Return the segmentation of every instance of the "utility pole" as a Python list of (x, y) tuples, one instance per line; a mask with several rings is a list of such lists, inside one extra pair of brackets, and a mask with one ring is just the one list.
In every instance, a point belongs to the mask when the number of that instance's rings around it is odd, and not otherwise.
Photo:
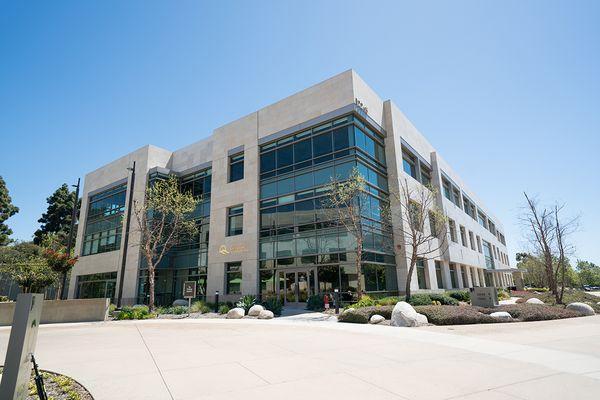
[(129, 234), (130, 228), (131, 215), (133, 200), (134, 189), (135, 179), (135, 169), (136, 163), (134, 160), (131, 168), (127, 168), (128, 171), (131, 171), (131, 176), (130, 181), (128, 186), (129, 192), (129, 197), (127, 209), (124, 243), (123, 244), (121, 269), (120, 273), (118, 294), (117, 303), (117, 307), (120, 308), (121, 306), (123, 289), (124, 277), (127, 255)]
[[(71, 251), (73, 246), (73, 242), (75, 225), (75, 221), (77, 217), (79, 200), (80, 178), (78, 178), (77, 184), (72, 186), (76, 188), (71, 218), (71, 224), (67, 243), (66, 252), (67, 256), (71, 258)], [(61, 288), (60, 299), (65, 300), (67, 296), (66, 287), (67, 271), (64, 271), (62, 275), (62, 284)]]

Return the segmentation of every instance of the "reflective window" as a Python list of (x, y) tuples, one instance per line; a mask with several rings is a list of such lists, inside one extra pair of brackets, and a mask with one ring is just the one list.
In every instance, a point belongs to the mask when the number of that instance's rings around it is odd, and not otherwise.
[(327, 154), (332, 152), (332, 137), (331, 133), (327, 133), (313, 137), (313, 152), (315, 158), (321, 155)]
[(225, 264), (226, 286), (226, 294), (241, 294), (242, 275), (241, 262), (231, 262)]
[(234, 182), (240, 180), (244, 178), (244, 153), (240, 153), (229, 157), (229, 182)]
[(227, 234), (227, 236), (232, 236), (239, 235), (243, 233), (243, 207), (244, 206), (241, 205), (228, 208)]
[(296, 163), (303, 161), (310, 160), (312, 157), (312, 146), (311, 139), (298, 142), (294, 144), (294, 155)]
[(424, 261), (421, 259), (419, 260), (418, 260), (416, 265), (417, 273), (418, 285), (419, 289), (427, 289), (426, 277), (425, 272), (425, 265)]

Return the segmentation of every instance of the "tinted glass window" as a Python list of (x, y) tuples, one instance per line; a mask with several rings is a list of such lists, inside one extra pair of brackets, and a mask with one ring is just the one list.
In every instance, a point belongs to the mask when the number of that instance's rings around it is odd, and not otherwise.
[(314, 172), (315, 187), (316, 186), (328, 184), (329, 184), (333, 175), (333, 167), (327, 167), (329, 168), (322, 169)]
[(312, 157), (312, 144), (310, 139), (309, 139), (294, 144), (294, 155), (296, 163), (303, 161), (308, 160)]
[(315, 157), (325, 154), (332, 153), (332, 137), (331, 133), (326, 133), (321, 135), (313, 137), (313, 152)]
[(336, 151), (347, 148), (351, 146), (351, 140), (349, 132), (350, 131), (349, 127), (342, 127), (344, 128), (337, 129), (333, 131), (334, 150)]
[(272, 151), (272, 152), (261, 154), (260, 159), (261, 172), (265, 172), (270, 171), (275, 169), (275, 159), (276, 159), (275, 155), (275, 151)]
[(277, 168), (280, 168), (293, 164), (293, 147), (291, 146), (288, 146), (280, 148), (277, 151)]
[(313, 174), (314, 173), (310, 172), (295, 177), (295, 190), (298, 191), (303, 190), (309, 188), (313, 186)]

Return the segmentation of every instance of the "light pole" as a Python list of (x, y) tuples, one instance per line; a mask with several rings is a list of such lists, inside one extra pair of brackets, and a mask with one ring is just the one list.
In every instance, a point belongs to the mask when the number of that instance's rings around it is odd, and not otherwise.
[[(69, 258), (71, 257), (71, 252), (73, 241), (75, 222), (77, 216), (78, 210), (79, 198), (80, 182), (80, 178), (78, 178), (77, 184), (72, 186), (76, 188), (74, 199), (74, 202), (72, 210), (70, 231), (69, 232), (66, 250), (66, 253)], [(66, 285), (67, 271), (63, 271), (62, 276), (62, 284), (61, 288), (60, 299), (65, 300), (67, 295), (66, 290)]]
[(131, 178), (129, 184), (129, 197), (127, 209), (126, 223), (125, 230), (125, 234), (122, 252), (122, 258), (121, 269), (120, 273), (118, 294), (117, 303), (117, 308), (121, 307), (123, 288), (124, 276), (126, 263), (128, 244), (130, 226), (132, 205), (133, 201), (134, 188), (135, 180), (135, 169), (136, 163), (134, 160), (131, 168), (128, 167), (127, 170), (131, 172)]

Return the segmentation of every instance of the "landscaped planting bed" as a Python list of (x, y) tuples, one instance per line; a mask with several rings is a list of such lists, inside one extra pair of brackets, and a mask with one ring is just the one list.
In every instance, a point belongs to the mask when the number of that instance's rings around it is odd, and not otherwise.
[[(83, 386), (73, 379), (69, 377), (51, 372), (45, 371), (40, 371), (44, 381), (45, 390), (49, 400), (93, 400), (92, 395)], [(26, 399), (29, 400), (39, 400), (33, 374), (29, 383), (29, 390)], [(1, 376), (3, 368), (0, 366), (0, 376)]]
[[(563, 304), (566, 305), (575, 302), (580, 302), (588, 304), (594, 309), (596, 313), (600, 313), (600, 305), (597, 303), (600, 302), (600, 297), (587, 293), (581, 290), (566, 289), (563, 296)], [(537, 298), (547, 304), (552, 305), (556, 305), (554, 295), (548, 291), (543, 292), (523, 291), (512, 291), (510, 295), (522, 298), (521, 302), (525, 302), (528, 298)]]

